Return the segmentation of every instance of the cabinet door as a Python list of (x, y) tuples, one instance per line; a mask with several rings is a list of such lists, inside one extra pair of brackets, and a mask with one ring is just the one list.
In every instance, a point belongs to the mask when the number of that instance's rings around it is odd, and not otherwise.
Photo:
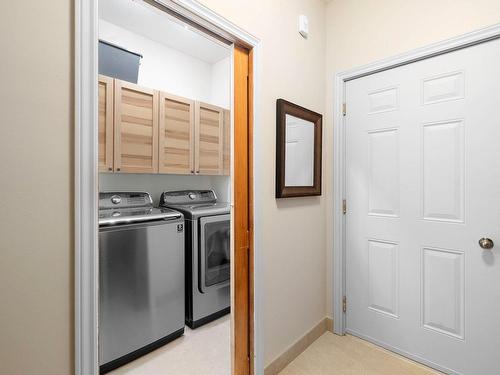
[(218, 107), (203, 103), (196, 102), (196, 145), (195, 149), (196, 161), (196, 173), (204, 175), (221, 175), (223, 171), (223, 109)]
[(231, 130), (230, 111), (225, 109), (224, 108), (223, 115), (223, 175), (230, 175), (230, 167), (231, 145)]
[(158, 92), (154, 90), (123, 81), (115, 80), (115, 122), (114, 163), (115, 171), (119, 172), (142, 173), (158, 173)]
[(194, 174), (194, 101), (178, 97), (161, 92), (160, 94), (159, 123), (159, 173), (185, 174)]
[(113, 78), (101, 75), (100, 74), (98, 82), (98, 154), (99, 170), (100, 172), (109, 171), (113, 171)]

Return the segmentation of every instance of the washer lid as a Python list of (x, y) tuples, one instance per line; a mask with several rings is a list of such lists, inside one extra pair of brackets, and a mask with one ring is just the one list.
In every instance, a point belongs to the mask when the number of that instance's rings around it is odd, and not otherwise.
[(196, 219), (203, 216), (211, 216), (229, 214), (230, 212), (230, 204), (226, 202), (218, 202), (214, 203), (202, 204), (180, 205), (170, 205), (166, 207), (176, 210), (180, 212), (184, 215), (186, 219)]
[(160, 203), (160, 207), (167, 207), (182, 212), (187, 219), (195, 219), (204, 216), (208, 216), (228, 214), (230, 213), (230, 204), (226, 202), (218, 202), (217, 197), (214, 190), (182, 190), (178, 191), (166, 191), (161, 194)]
[(138, 208), (108, 209), (103, 209), (99, 210), (99, 226), (104, 226), (135, 223), (142, 222), (164, 220), (173, 220), (182, 218), (182, 213), (166, 208), (140, 207)]

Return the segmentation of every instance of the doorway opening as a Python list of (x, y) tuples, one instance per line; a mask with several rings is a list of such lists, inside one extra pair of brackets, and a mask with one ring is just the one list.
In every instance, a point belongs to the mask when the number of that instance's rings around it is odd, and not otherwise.
[[(88, 106), (94, 125), (88, 143), (94, 147), (79, 149), (77, 185), (84, 185), (82, 178), (85, 172), (93, 178), (93, 186), (77, 189), (77, 231), (76, 374), (133, 374), (146, 366), (152, 371), (195, 373), (210, 367), (217, 373), (251, 374), (254, 370), (254, 337), (253, 166), (253, 54), (252, 45), (214, 25), (203, 24), (208, 10), (178, 9), (179, 2), (100, 0), (91, 12), (98, 26), (89, 42), (96, 52), (94, 61), (85, 62), (95, 70), (97, 79), (85, 83), (96, 88), (95, 104)], [(83, 240), (84, 231), (95, 239)], [(92, 251), (81, 252), (87, 245)]]

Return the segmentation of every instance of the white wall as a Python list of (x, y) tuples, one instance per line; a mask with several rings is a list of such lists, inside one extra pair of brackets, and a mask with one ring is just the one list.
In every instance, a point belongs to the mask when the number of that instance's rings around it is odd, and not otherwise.
[(331, 270), (332, 222), (331, 211), (333, 151), (333, 124), (334, 77), (337, 72), (349, 69), (401, 53), (471, 31), (500, 22), (500, 2), (496, 0), (426, 0), (412, 1), (390, 0), (334, 0), (327, 3), (326, 14), (327, 25), (326, 44), (326, 81), (327, 85), (326, 94), (325, 139), (324, 144), (326, 151), (324, 175), (326, 183), (327, 211), (327, 262), (328, 266), (326, 295), (328, 315), (332, 317), (332, 274)]
[(211, 81), (212, 83), (211, 88), (210, 103), (218, 106), (230, 109), (230, 80), (231, 60), (229, 55), (227, 58), (223, 59), (216, 63), (212, 65), (211, 70)]
[(104, 20), (99, 19), (99, 38), (129, 50), (143, 55), (139, 69), (138, 84), (144, 86), (161, 90), (190, 99), (197, 100), (229, 108), (230, 104), (230, 88), (229, 84), (230, 74), (229, 56), (230, 52), (228, 49), (228, 57), (214, 64), (206, 62), (130, 31)]

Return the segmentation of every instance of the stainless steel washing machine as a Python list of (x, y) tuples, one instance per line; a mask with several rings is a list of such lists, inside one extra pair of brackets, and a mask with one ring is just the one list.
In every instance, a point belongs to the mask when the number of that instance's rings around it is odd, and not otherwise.
[(154, 208), (151, 197), (148, 193), (136, 192), (100, 193), (99, 198), (99, 362), (101, 374), (108, 372), (161, 346), (183, 334), (185, 297), (184, 282), (184, 220), (181, 213), (168, 209)]
[(186, 324), (193, 329), (214, 320), (230, 312), (230, 204), (225, 202), (218, 202), (215, 192), (211, 190), (185, 190), (183, 191), (169, 191), (162, 193), (159, 206), (173, 209), (184, 214), (185, 222), (186, 298)]

